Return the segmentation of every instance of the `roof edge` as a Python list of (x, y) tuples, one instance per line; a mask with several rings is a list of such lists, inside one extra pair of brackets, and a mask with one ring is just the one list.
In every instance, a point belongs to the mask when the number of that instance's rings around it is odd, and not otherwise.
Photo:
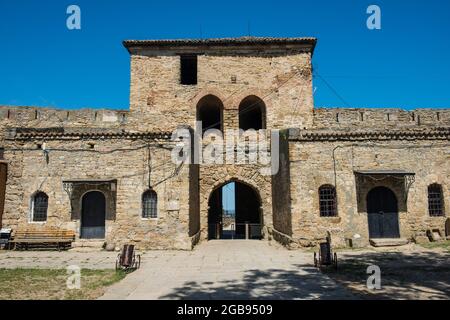
[(122, 42), (125, 48), (130, 52), (130, 48), (141, 47), (153, 48), (168, 47), (193, 46), (202, 46), (206, 47), (211, 46), (234, 46), (269, 45), (307, 45), (311, 46), (311, 52), (313, 52), (317, 42), (317, 38), (313, 37), (279, 37), (281, 38), (273, 37), (237, 37), (235, 38), (220, 38), (198, 39), (165, 39), (143, 40), (125, 40)]

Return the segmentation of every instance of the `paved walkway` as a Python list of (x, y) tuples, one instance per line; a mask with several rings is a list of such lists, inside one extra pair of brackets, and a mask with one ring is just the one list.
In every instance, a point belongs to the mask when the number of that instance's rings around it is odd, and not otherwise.
[(312, 265), (312, 254), (299, 251), (290, 251), (277, 245), (272, 246), (265, 241), (225, 240), (204, 242), (191, 252), (175, 251), (153, 251), (145, 253), (141, 268), (127, 276), (124, 280), (108, 288), (105, 294), (101, 299), (345, 299), (354, 298), (349, 292), (327, 276), (317, 271)]
[(76, 265), (82, 268), (91, 269), (114, 269), (117, 255), (117, 252), (96, 251), (86, 252), (62, 251), (61, 252), (55, 251), (0, 251), (0, 268), (34, 268), (57, 269), (64, 269), (71, 265)]

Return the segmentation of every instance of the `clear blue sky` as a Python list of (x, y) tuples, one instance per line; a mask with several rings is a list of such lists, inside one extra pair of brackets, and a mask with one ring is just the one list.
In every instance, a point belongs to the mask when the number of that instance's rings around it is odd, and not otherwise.
[(236, 183), (232, 182), (223, 186), (222, 191), (223, 191), (222, 196), (222, 205), (224, 210), (236, 211), (235, 210), (235, 184)]
[[(0, 0), (0, 105), (25, 105), (56, 106), (64, 108), (103, 107), (127, 109), (129, 104), (129, 56), (120, 42), (125, 39), (235, 37), (249, 35), (248, 24), (251, 36), (316, 36), (319, 40), (313, 60), (316, 71), (328, 81), (346, 102), (345, 103), (317, 77), (315, 81), (315, 106), (389, 107), (450, 107), (450, 1), (446, 0), (376, 0), (254, 1), (185, 1), (173, 0), (169, 1), (49, 0)], [(380, 5), (382, 12), (382, 31), (371, 31), (366, 28), (366, 8), (371, 4)], [(71, 4), (80, 5), (82, 14), (82, 31), (69, 31), (66, 27), (66, 8)]]

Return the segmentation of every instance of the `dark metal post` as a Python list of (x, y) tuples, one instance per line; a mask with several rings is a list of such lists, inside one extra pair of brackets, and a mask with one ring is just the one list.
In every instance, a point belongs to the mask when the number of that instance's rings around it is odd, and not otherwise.
[(247, 221), (245, 224), (245, 239), (249, 239), (249, 225)]
[(220, 227), (220, 223), (217, 223), (216, 226), (216, 239), (220, 239), (220, 230), (221, 232)]

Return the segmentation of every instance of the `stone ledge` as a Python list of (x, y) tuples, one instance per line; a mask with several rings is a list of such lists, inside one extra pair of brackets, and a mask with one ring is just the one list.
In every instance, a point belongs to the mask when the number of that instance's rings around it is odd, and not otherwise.
[(309, 141), (347, 141), (386, 140), (409, 140), (413, 141), (418, 140), (450, 140), (450, 127), (443, 127), (441, 128), (432, 128), (425, 130), (386, 130), (380, 131), (374, 130), (356, 131), (350, 132), (346, 131), (328, 130), (301, 130), (293, 128), (289, 130), (289, 140), (302, 142)]
[(381, 238), (379, 239), (369, 239), (370, 244), (375, 247), (380, 247), (397, 246), (401, 246), (405, 245), (409, 243), (408, 239), (402, 238)]
[(95, 240), (83, 239), (79, 239), (72, 243), (72, 247), (71, 250), (76, 249), (82, 249), (80, 248), (87, 249), (85, 248), (94, 249), (103, 249), (104, 246), (106, 241), (104, 240)]
[(31, 138), (38, 139), (44, 139), (79, 138), (106, 139), (122, 138), (129, 139), (141, 139), (145, 138), (167, 140), (171, 140), (172, 132), (132, 132), (121, 129), (111, 129), (81, 128), (9, 128), (7, 135), (7, 139), (16, 140), (27, 140)]

